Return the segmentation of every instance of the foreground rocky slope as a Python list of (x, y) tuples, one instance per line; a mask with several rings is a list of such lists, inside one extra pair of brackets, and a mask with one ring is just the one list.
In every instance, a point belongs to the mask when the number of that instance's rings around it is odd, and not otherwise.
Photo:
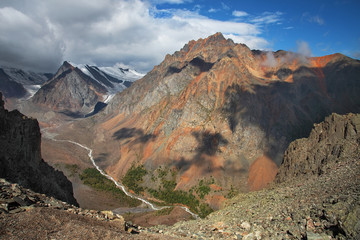
[[(285, 157), (284, 164), (280, 169), (277, 179), (283, 183), (274, 185), (270, 188), (255, 192), (239, 195), (227, 202), (225, 208), (208, 216), (206, 219), (179, 223), (170, 228), (162, 227), (153, 228), (152, 231), (161, 231), (168, 235), (189, 236), (199, 239), (331, 239), (360, 239), (360, 150), (360, 127), (359, 123), (360, 115), (351, 114), (343, 116), (333, 114), (322, 123), (315, 126), (311, 133), (309, 138), (298, 140), (290, 144)], [(311, 146), (311, 150), (306, 152), (306, 148)], [(299, 158), (291, 158), (297, 154)], [(302, 154), (307, 155), (304, 159)]]
[[(202, 179), (208, 180), (215, 179), (214, 190), (205, 198), (209, 203), (216, 202), (225, 195), (232, 186), (241, 191), (260, 189), (274, 179), (286, 148), (291, 141), (308, 135), (314, 122), (321, 122), (325, 117), (333, 112), (341, 113), (360, 112), (360, 62), (340, 54), (319, 57), (307, 58), (298, 54), (283, 51), (273, 52), (252, 51), (246, 46), (224, 38), (220, 32), (207, 38), (189, 42), (181, 50), (166, 56), (163, 62), (129, 88), (116, 95), (101, 114), (85, 121), (71, 125), (62, 137), (71, 138), (92, 147), (101, 167), (117, 179), (121, 179), (132, 164), (143, 164), (149, 173), (153, 172), (161, 166), (177, 169), (176, 189), (188, 190)], [(144, 180), (143, 187), (149, 187), (159, 184)], [(150, 174), (144, 178), (151, 180)], [(75, 137), (74, 131), (78, 131)]]
[[(78, 208), (74, 206), (46, 196), (46, 195), (36, 193), (28, 189), (23, 188), (17, 184), (10, 183), (4, 179), (0, 179), (0, 239), (99, 239), (165, 239), (164, 237), (154, 234), (140, 233), (138, 230), (125, 222), (122, 216), (116, 215), (109, 211), (97, 211)], [(174, 237), (169, 239), (179, 239)]]
[(40, 147), (41, 141), (41, 136), (39, 126), (37, 120), (29, 118), (25, 116), (16, 110), (9, 112), (4, 109), (4, 103), (2, 99), (2, 95), (0, 92), (0, 177), (4, 178), (10, 181), (18, 183), (25, 187), (41, 193), (45, 193), (56, 198), (74, 204), (78, 204), (73, 196), (73, 191), (71, 182), (64, 176), (62, 172), (57, 171), (42, 160)]

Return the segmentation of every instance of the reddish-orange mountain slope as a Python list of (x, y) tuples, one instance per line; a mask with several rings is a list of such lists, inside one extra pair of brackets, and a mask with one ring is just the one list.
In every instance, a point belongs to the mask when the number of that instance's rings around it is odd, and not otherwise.
[(151, 172), (161, 165), (178, 168), (177, 189), (188, 189), (200, 179), (213, 177), (217, 186), (227, 189), (235, 185), (238, 189), (249, 190), (248, 179), (251, 189), (260, 189), (273, 180), (285, 149), (292, 140), (305, 136), (310, 132), (313, 123), (319, 122), (332, 112), (360, 112), (360, 62), (339, 54), (322, 57), (307, 58), (298, 54), (282, 51), (272, 52), (252, 51), (246, 46), (224, 38), (220, 32), (207, 38), (189, 42), (181, 50), (166, 56), (163, 62), (129, 88), (116, 95), (104, 111), (81, 125), (89, 130), (84, 135), (93, 133), (88, 144), (93, 146), (99, 162), (111, 175), (120, 178), (133, 163), (143, 164)]

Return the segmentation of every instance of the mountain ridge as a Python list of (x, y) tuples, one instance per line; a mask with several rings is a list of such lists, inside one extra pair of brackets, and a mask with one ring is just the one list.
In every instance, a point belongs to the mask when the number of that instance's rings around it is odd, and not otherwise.
[[(276, 52), (266, 52), (252, 51), (244, 45), (226, 39), (218, 33), (207, 38), (189, 42), (179, 51), (165, 57), (164, 61), (131, 87), (116, 95), (102, 113), (94, 119), (99, 124), (95, 125), (97, 137), (92, 142), (99, 155), (108, 154), (102, 162), (109, 172), (120, 178), (135, 160), (151, 169), (163, 164), (176, 167), (180, 172), (177, 189), (194, 184), (198, 178), (215, 176), (223, 186), (235, 185), (244, 191), (253, 186), (247, 186), (249, 178), (261, 188), (273, 179), (282, 160), (282, 155), (289, 143), (296, 138), (305, 136), (309, 133), (314, 122), (319, 122), (332, 112), (344, 113), (360, 111), (358, 91), (360, 87), (359, 75), (360, 71), (360, 62), (336, 53), (330, 56), (307, 58), (301, 55), (282, 51)], [(258, 159), (271, 159), (269, 169), (262, 173), (268, 176), (265, 181), (254, 178), (251, 166)], [(120, 149), (117, 153), (109, 149)], [(230, 180), (226, 176), (237, 176)]]

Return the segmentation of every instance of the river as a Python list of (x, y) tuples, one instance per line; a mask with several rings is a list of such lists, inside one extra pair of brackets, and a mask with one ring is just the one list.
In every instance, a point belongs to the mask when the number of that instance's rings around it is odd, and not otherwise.
[[(140, 197), (134, 195), (128, 192), (122, 184), (118, 182), (112, 177), (104, 172), (95, 162), (92, 154), (93, 150), (92, 149), (77, 142), (70, 140), (59, 140), (52, 137), (47, 137), (50, 139), (54, 141), (63, 142), (68, 142), (76, 145), (88, 151), (88, 156), (92, 163), (95, 168), (104, 176), (110, 180), (128, 196), (132, 198), (136, 199), (142, 202), (148, 206), (153, 210), (160, 210), (165, 208), (169, 208), (171, 206), (165, 206), (159, 207)], [(198, 218), (198, 215), (190, 211), (189, 208), (182, 206), (178, 206), (180, 207), (184, 210), (190, 214), (195, 218)]]

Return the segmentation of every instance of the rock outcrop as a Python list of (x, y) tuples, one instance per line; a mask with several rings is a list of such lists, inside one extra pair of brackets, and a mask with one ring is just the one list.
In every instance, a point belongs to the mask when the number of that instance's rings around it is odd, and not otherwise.
[(299, 139), (292, 142), (289, 146), (285, 153), (283, 162), (276, 177), (276, 182), (284, 182), (303, 175), (319, 175), (323, 174), (330, 163), (341, 161), (341, 159), (356, 159), (360, 162), (360, 114), (353, 114), (343, 115), (333, 114), (326, 118), (325, 121), (315, 125), (308, 138)]
[[(344, 114), (350, 112), (360, 112), (360, 62), (340, 54), (310, 58), (284, 51), (272, 52), (252, 51), (246, 46), (224, 38), (220, 32), (207, 38), (189, 42), (181, 50), (166, 56), (163, 62), (129, 88), (115, 96), (101, 115), (81, 124), (80, 128), (89, 127), (76, 140), (92, 145), (102, 165), (113, 177), (121, 178), (133, 162), (144, 164), (150, 173), (160, 165), (178, 168), (177, 189), (186, 189), (198, 183), (198, 179), (214, 177), (223, 189), (229, 189), (231, 185), (243, 191), (250, 189), (260, 189), (273, 180), (286, 148), (291, 141), (309, 134), (314, 123), (319, 122), (333, 112)], [(76, 126), (73, 126), (67, 136), (71, 136)], [(265, 161), (268, 167), (263, 168), (260, 161)], [(265, 177), (258, 177), (260, 172)], [(95, 136), (90, 134), (95, 130)]]
[(10, 181), (18, 183), (39, 193), (45, 193), (58, 199), (77, 205), (77, 203), (73, 195), (72, 183), (66, 178), (62, 172), (56, 170), (43, 161), (40, 148), (41, 138), (40, 130), (37, 120), (29, 118), (22, 114), (16, 110), (9, 112), (4, 109), (4, 103), (2, 99), (2, 94), (0, 93), (0, 166), (0, 177), (4, 178)]
[(171, 227), (158, 226), (150, 230), (156, 232), (160, 231), (168, 235), (190, 237), (197, 239), (360, 239), (360, 150), (359, 146), (360, 140), (360, 114), (337, 115), (333, 114), (325, 119), (322, 123), (316, 124), (309, 137), (292, 142), (286, 152), (283, 164), (280, 168), (277, 177), (277, 183), (266, 189), (249, 193), (242, 193), (226, 202), (224, 208), (211, 214), (205, 219), (178, 223)]

